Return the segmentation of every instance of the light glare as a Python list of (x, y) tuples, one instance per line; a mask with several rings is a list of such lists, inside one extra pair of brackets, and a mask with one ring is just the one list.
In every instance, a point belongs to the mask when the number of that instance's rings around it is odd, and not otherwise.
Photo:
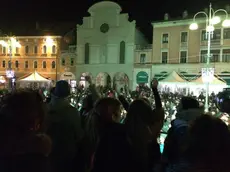
[(211, 19), (211, 23), (214, 25), (220, 23), (221, 21), (220, 17), (216, 16)]
[(197, 30), (198, 28), (198, 24), (196, 23), (192, 23), (189, 27), (190, 30)]
[(227, 19), (223, 21), (222, 26), (225, 27), (230, 27), (230, 20), (228, 19)]

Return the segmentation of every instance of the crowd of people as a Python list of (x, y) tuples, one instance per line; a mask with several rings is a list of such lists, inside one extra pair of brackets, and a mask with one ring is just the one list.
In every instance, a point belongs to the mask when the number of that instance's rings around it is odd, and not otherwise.
[[(216, 115), (218, 112), (214, 102), (214, 94), (210, 98), (210, 113), (204, 113), (204, 109), (202, 104), (203, 100), (202, 95), (198, 98), (191, 95), (185, 96), (177, 94), (163, 93), (158, 93), (158, 83), (155, 79), (151, 84), (151, 88), (146, 91), (141, 89), (130, 93), (123, 89), (119, 94), (109, 89), (104, 89), (101, 93), (95, 86), (88, 77), (89, 88), (83, 91), (79, 91), (75, 96), (70, 96), (71, 89), (67, 81), (57, 81), (55, 88), (50, 89), (50, 97), (45, 97), (43, 91), (27, 90), (18, 90), (4, 95), (1, 100), (0, 109), (0, 132), (2, 132), (2, 139), (0, 143), (0, 171), (5, 172), (23, 171), (24, 172), (91, 172), (125, 172), (129, 171), (134, 172), (195, 172), (197, 171), (230, 172), (230, 167), (228, 163), (228, 158), (230, 151), (230, 135), (228, 125)], [(162, 133), (165, 137), (162, 139)]]

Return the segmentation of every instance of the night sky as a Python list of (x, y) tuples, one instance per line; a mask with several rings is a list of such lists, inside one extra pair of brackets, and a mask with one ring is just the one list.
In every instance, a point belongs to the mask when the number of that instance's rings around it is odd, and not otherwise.
[[(36, 1), (30, 0), (13, 0), (9, 1), (5, 1), (1, 2), (1, 11), (0, 9), (1, 18), (0, 27), (4, 27), (6, 25), (10, 25), (10, 27), (23, 27), (19, 24), (22, 22), (26, 23), (33, 23), (37, 21), (56, 22), (69, 22), (81, 24), (83, 16), (87, 16), (87, 9), (93, 4), (101, 1), (97, 0), (67, 0), (63, 1), (57, 0), (45, 0)], [(194, 13), (203, 9), (209, 5), (210, 1), (206, 0), (144, 0), (114, 0), (114, 2), (118, 2), (121, 6), (124, 12), (128, 12), (131, 19), (135, 19), (137, 21), (137, 25), (150, 39), (151, 35), (151, 21), (159, 20), (163, 20), (164, 13), (168, 12), (171, 18), (180, 18), (184, 10), (187, 10), (191, 17)], [(230, 1), (224, 0), (212, 0), (213, 5), (223, 9), (225, 4)]]

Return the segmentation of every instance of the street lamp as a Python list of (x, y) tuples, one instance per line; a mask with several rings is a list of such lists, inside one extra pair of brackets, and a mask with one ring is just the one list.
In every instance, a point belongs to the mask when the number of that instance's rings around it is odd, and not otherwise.
[(21, 46), (19, 42), (18, 42), (14, 36), (9, 37), (9, 36), (5, 35), (7, 36), (4, 36), (3, 40), (0, 40), (0, 45), (2, 45), (2, 47), (7, 47), (9, 51), (9, 58), (8, 69), (6, 71), (6, 77), (8, 78), (9, 82), (9, 89), (13, 89), (13, 80), (15, 83), (14, 79), (15, 73), (14, 75), (14, 70), (12, 68), (12, 58), (14, 51), (16, 48), (20, 48)]
[(222, 9), (215, 10), (213, 9), (211, 4), (210, 3), (209, 9), (209, 13), (207, 13), (203, 11), (199, 12), (194, 15), (193, 22), (189, 27), (190, 30), (197, 30), (198, 28), (198, 24), (195, 22), (196, 16), (201, 14), (205, 15), (206, 19), (206, 32), (208, 37), (207, 52), (207, 56), (206, 65), (204, 69), (202, 69), (202, 76), (203, 80), (206, 85), (206, 91), (205, 108), (205, 112), (208, 112), (209, 106), (209, 84), (211, 81), (214, 75), (214, 69), (212, 68), (210, 68), (210, 64), (211, 48), (211, 39), (213, 35), (213, 32), (215, 29), (214, 25), (218, 24), (221, 22), (221, 18), (215, 15), (219, 12), (224, 12), (225, 14), (225, 19), (222, 23), (222, 26), (225, 27), (230, 27), (230, 21), (228, 18), (228, 13), (226, 10)]

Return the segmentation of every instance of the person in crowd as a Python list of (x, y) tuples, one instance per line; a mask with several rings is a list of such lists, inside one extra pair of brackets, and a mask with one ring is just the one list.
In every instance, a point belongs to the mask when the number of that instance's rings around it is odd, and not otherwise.
[(1, 134), (0, 151), (0, 172), (16, 172), (20, 171), (27, 172), (49, 172), (50, 169), (47, 156), (48, 156), (51, 150), (51, 139), (43, 133), (42, 128), (43, 130), (45, 115), (46, 115), (45, 106), (41, 97), (38, 92), (32, 91), (18, 91), (8, 94), (2, 99), (0, 107), (0, 130)]
[(89, 115), (87, 119), (87, 122), (85, 130), (86, 132), (85, 144), (85, 148), (86, 152), (85, 152), (87, 164), (87, 166), (90, 166), (93, 154), (95, 153), (95, 151), (100, 139), (100, 137), (103, 133), (108, 125), (113, 122), (119, 123), (121, 119), (121, 103), (117, 100), (116, 99), (107, 97), (108, 98), (102, 98), (97, 101), (93, 110)]
[[(98, 128), (101, 129), (99, 136), (98, 143), (97, 147), (95, 151), (93, 165), (93, 172), (105, 172), (109, 171), (114, 172), (120, 171), (118, 172), (134, 171), (133, 166), (131, 146), (127, 138), (126, 130), (125, 125), (120, 123), (121, 115), (121, 110), (122, 106), (120, 102), (116, 99), (112, 98), (102, 98), (97, 104), (95, 108), (96, 112), (99, 117), (100, 124)], [(110, 106), (106, 106), (107, 102), (109, 102)]]
[(176, 119), (171, 122), (171, 127), (168, 132), (168, 134), (165, 140), (164, 147), (163, 157), (164, 159), (164, 163), (173, 162), (178, 161), (178, 160), (182, 155), (184, 151), (184, 146), (186, 145), (187, 137), (187, 131), (189, 126), (197, 117), (202, 115), (203, 111), (202, 110), (199, 106), (199, 102), (195, 99), (190, 97), (182, 97), (178, 107), (177, 110)]
[(218, 118), (214, 117), (210, 115), (203, 115), (196, 118), (191, 125), (188, 131), (189, 139), (185, 151), (184, 156), (180, 160), (175, 163), (171, 163), (166, 170), (166, 172), (185, 172), (183, 171), (190, 172), (205, 171), (214, 172), (218, 171), (219, 172), (226, 172), (230, 171), (229, 161), (228, 158), (230, 151), (229, 144), (230, 146), (230, 134), (227, 125), (222, 121)]
[(70, 87), (67, 81), (57, 81), (55, 89), (49, 106), (47, 122), (47, 134), (51, 137), (53, 144), (52, 151), (49, 157), (52, 164), (53, 170), (56, 172), (61, 172), (66, 171), (70, 172), (74, 170), (74, 161), (78, 155), (79, 146), (84, 134), (83, 130), (81, 126), (81, 121), (77, 109), (71, 106), (68, 100), (68, 96), (70, 95)]
[[(153, 160), (160, 161), (160, 148), (157, 142), (157, 138), (159, 134), (162, 127), (162, 124), (164, 120), (164, 114), (162, 108), (160, 97), (157, 90), (158, 82), (154, 80), (152, 83), (152, 90), (153, 88), (156, 104), (156, 109), (152, 110), (149, 102), (144, 99), (138, 99), (132, 102), (130, 106), (128, 111), (127, 116), (125, 123), (129, 140), (131, 142), (135, 165), (137, 171), (151, 171), (153, 167), (154, 162), (150, 162)], [(155, 157), (150, 151), (154, 151)]]

